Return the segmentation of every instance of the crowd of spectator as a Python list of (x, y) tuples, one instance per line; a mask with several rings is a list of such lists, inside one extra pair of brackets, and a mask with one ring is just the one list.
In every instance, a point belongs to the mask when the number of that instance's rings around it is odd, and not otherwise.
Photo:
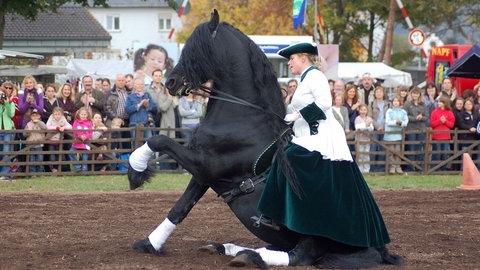
[[(471, 142), (479, 139), (480, 103), (480, 83), (472, 89), (466, 90), (460, 95), (454, 87), (450, 78), (444, 78), (441, 84), (427, 83), (424, 89), (413, 86), (400, 86), (393, 88), (389, 95), (383, 86), (369, 73), (365, 73), (356, 81), (348, 82), (329, 80), (332, 97), (334, 115), (344, 129), (348, 140), (360, 142), (349, 144), (353, 153), (357, 144), (356, 152), (361, 153), (356, 158), (362, 172), (385, 172), (391, 174), (402, 174), (408, 172), (420, 171), (424, 169), (410, 164), (404, 165), (397, 155), (404, 150), (408, 152), (407, 158), (418, 165), (423, 163), (425, 155), (425, 144), (427, 129), (431, 128), (432, 140), (432, 164), (447, 160), (452, 150), (452, 130), (457, 129), (464, 132), (459, 132), (458, 140)], [(447, 163), (447, 165), (441, 167), (437, 170), (460, 170), (460, 165)], [(472, 143), (461, 143), (456, 149), (465, 150)], [(346, 107), (347, 114), (340, 110), (338, 106)], [(399, 142), (406, 141), (405, 150)], [(472, 159), (478, 159), (477, 155), (472, 155)], [(388, 151), (381, 145), (388, 145)], [(369, 131), (377, 131), (367, 136)], [(390, 166), (385, 169), (385, 163)], [(388, 153), (386, 158), (383, 153)], [(375, 142), (385, 142), (381, 144)], [(406, 137), (402, 138), (403, 133)]]
[[(61, 144), (67, 150), (72, 151), (65, 157), (71, 162), (70, 171), (81, 172), (92, 170), (104, 171), (117, 168), (113, 166), (90, 166), (77, 160), (95, 159), (102, 160), (107, 157), (102, 154), (91, 154), (91, 145), (104, 150), (113, 150), (132, 148), (131, 142), (106, 144), (97, 141), (109, 138), (135, 138), (136, 134), (128, 131), (108, 131), (112, 129), (140, 126), (153, 128), (158, 127), (163, 128), (160, 133), (175, 139), (182, 135), (172, 129), (183, 127), (194, 129), (203, 115), (207, 99), (186, 97), (179, 105), (179, 100), (170, 94), (162, 84), (163, 70), (153, 70), (151, 82), (146, 84), (142, 76), (135, 77), (131, 74), (118, 74), (113, 82), (107, 78), (95, 78), (87, 74), (75, 83), (51, 83), (44, 86), (32, 76), (25, 76), (20, 83), (5, 79), (0, 82), (0, 139), (2, 143), (2, 161), (13, 160), (7, 153), (15, 148), (28, 147), (30, 163), (38, 163), (44, 161), (58, 161), (59, 154), (42, 155), (43, 151), (58, 152)], [(51, 172), (56, 175), (61, 166), (30, 165), (27, 172)], [(1, 180), (10, 180), (12, 169), (8, 166), (1, 166)], [(154, 135), (153, 129), (144, 129), (144, 139)], [(25, 141), (29, 143), (12, 145), (11, 140)], [(15, 160), (26, 161), (26, 155), (19, 155)], [(183, 137), (189, 139), (189, 132), (184, 132)], [(95, 140), (95, 144), (90, 144), (89, 140)], [(16, 133), (10, 130), (24, 130)], [(70, 140), (70, 144), (60, 142)], [(38, 144), (30, 143), (38, 140)], [(113, 156), (119, 155), (112, 152)]]

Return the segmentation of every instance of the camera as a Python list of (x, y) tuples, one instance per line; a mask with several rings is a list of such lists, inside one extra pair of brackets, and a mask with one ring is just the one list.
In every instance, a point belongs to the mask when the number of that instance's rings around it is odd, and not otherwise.
[(6, 93), (2, 93), (4, 92), (0, 93), (0, 100), (6, 100), (7, 98), (7, 97)]

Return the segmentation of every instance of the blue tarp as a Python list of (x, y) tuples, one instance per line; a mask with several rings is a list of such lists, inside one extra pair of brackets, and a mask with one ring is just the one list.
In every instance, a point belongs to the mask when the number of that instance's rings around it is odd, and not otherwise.
[(447, 76), (451, 77), (472, 78), (480, 78), (480, 45), (474, 44), (471, 49), (467, 51), (464, 55), (455, 61), (454, 65), (447, 71)]

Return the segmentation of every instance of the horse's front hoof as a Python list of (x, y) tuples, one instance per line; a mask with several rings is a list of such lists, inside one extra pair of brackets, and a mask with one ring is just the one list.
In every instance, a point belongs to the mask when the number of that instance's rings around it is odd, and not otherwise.
[(268, 269), (268, 268), (266, 264), (261, 257), (260, 254), (252, 250), (244, 250), (239, 252), (238, 252), (234, 258), (230, 261), (229, 266), (235, 267), (239, 267), (254, 266), (259, 268), (263, 270), (264, 269)]
[(217, 243), (213, 243), (206, 245), (199, 248), (198, 247), (198, 251), (209, 254), (217, 254), (224, 255), (225, 253), (225, 248), (223, 244)]
[(150, 182), (151, 177), (155, 176), (154, 175), (154, 171), (152, 168), (148, 167), (145, 171), (141, 172), (136, 171), (130, 166), (128, 166), (128, 172), (127, 172), (130, 188), (132, 190), (134, 190), (142, 186), (146, 182)]
[(145, 253), (149, 253), (158, 256), (163, 256), (164, 254), (164, 252), (162, 251), (158, 251), (153, 247), (148, 238), (145, 238), (145, 239), (138, 241), (137, 242), (133, 244), (132, 248), (139, 251)]

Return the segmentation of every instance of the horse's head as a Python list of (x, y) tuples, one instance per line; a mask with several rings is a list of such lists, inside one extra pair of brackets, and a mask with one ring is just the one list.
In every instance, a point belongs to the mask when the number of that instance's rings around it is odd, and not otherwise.
[(219, 26), (219, 15), (216, 9), (212, 12), (210, 22), (204, 23), (196, 27), (196, 28), (185, 44), (179, 61), (168, 77), (165, 85), (170, 93), (170, 94), (180, 96), (188, 95), (193, 89), (199, 88), (200, 85), (212, 79), (212, 71), (214, 68), (212, 61), (214, 56), (214, 40), (216, 36), (216, 32)]
[(274, 111), (278, 116), (286, 113), (276, 75), (271, 64), (262, 50), (248, 37), (236, 28), (225, 22), (219, 22), (219, 14), (215, 9), (211, 15), (210, 21), (197, 26), (184, 45), (179, 61), (170, 74), (165, 85), (172, 95), (182, 96), (198, 89), (208, 89), (204, 86), (207, 81), (213, 82), (212, 88), (216, 91), (211, 93), (212, 97), (220, 92), (229, 94), (261, 107), (267, 111)]

